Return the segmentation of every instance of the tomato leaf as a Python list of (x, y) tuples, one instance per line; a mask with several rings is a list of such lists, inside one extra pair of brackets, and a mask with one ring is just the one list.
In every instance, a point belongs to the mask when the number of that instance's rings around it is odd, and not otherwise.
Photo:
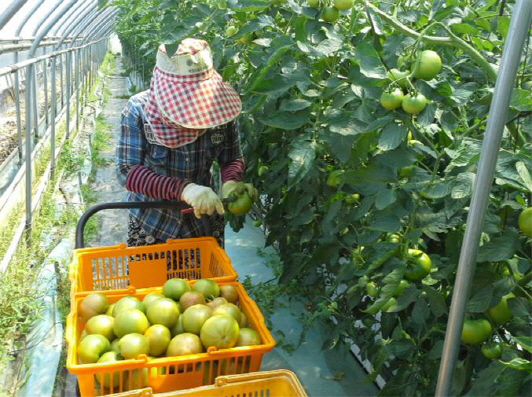
[(396, 149), (406, 137), (408, 133), (406, 126), (391, 123), (386, 126), (382, 131), (379, 139), (378, 146), (380, 150), (386, 151)]
[(532, 336), (516, 336), (511, 338), (513, 339), (513, 340), (530, 353), (532, 353)]
[(498, 300), (493, 303), (494, 291), (494, 287), (490, 284), (479, 290), (475, 292), (468, 302), (467, 307), (467, 311), (473, 313), (479, 313), (483, 312), (487, 310), (491, 307), (498, 303)]
[(517, 370), (526, 371), (531, 374), (532, 370), (532, 362), (528, 360), (521, 358), (515, 358), (509, 362), (501, 362), (505, 365), (509, 367)]
[(288, 156), (292, 161), (289, 167), (288, 174), (290, 186), (293, 186), (303, 179), (313, 165), (316, 152), (316, 145), (315, 141), (299, 140), (293, 142)]
[(503, 236), (493, 238), (492, 240), (480, 247), (477, 258), (477, 262), (492, 262), (503, 261), (512, 258), (519, 247), (519, 237), (517, 231), (512, 229), (506, 229)]
[(377, 198), (375, 203), (376, 209), (381, 210), (387, 207), (392, 204), (396, 201), (396, 194), (395, 190), (391, 189), (383, 189), (377, 194)]
[(374, 47), (370, 42), (361, 42), (356, 48), (355, 57), (359, 64), (361, 73), (367, 77), (372, 78), (379, 79), (383, 79), (387, 78), (385, 69), (379, 57), (377, 52)]
[(443, 347), (444, 341), (440, 339), (434, 343), (434, 344), (432, 348), (429, 352), (428, 354), (428, 358), (432, 360), (436, 360), (440, 359), (443, 351)]
[(441, 294), (433, 288), (425, 285), (423, 285), (423, 290), (426, 292), (431, 311), (432, 311), (435, 317), (439, 317), (443, 315), (448, 313), (448, 309), (445, 300)]
[(412, 311), (412, 321), (413, 321), (420, 324), (425, 324), (425, 321), (429, 318), (430, 312), (430, 310), (427, 302), (425, 299), (419, 298), (421, 299), (417, 299)]
[(453, 184), (451, 193), (451, 197), (454, 199), (468, 198), (471, 194), (475, 178), (475, 174), (470, 172), (465, 172), (460, 174), (459, 174)]
[(299, 128), (309, 121), (310, 116), (310, 112), (306, 110), (295, 112), (279, 112), (269, 117), (263, 117), (259, 118), (259, 121), (266, 125), (277, 128), (287, 130), (291, 130)]
[(515, 316), (530, 316), (530, 313), (532, 313), (532, 307), (528, 299), (523, 297), (516, 297), (514, 298), (509, 298), (507, 301), (510, 312)]
[(368, 228), (370, 230), (393, 233), (401, 229), (401, 223), (399, 217), (393, 214), (377, 214)]
[(289, 100), (283, 100), (280, 107), (279, 108), (280, 111), (286, 111), (293, 112), (305, 109), (311, 106), (312, 102), (309, 101), (304, 99), (293, 99)]
[(515, 166), (518, 173), (522, 180), (524, 185), (528, 188), (529, 191), (532, 191), (532, 178), (528, 169), (526, 165), (523, 161), (518, 161)]

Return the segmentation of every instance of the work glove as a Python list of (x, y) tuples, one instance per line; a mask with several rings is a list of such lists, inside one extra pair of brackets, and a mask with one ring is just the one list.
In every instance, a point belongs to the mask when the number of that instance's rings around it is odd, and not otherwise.
[(190, 183), (183, 190), (181, 197), (182, 200), (193, 207), (195, 216), (200, 219), (202, 214), (212, 215), (216, 211), (220, 215), (224, 214), (224, 210), (222, 202), (216, 193), (209, 187)]
[(226, 182), (222, 185), (222, 198), (224, 199), (226, 198), (235, 199), (246, 191), (253, 202), (258, 201), (258, 193), (257, 189), (253, 187), (252, 183), (246, 183), (239, 181), (235, 181), (231, 180)]

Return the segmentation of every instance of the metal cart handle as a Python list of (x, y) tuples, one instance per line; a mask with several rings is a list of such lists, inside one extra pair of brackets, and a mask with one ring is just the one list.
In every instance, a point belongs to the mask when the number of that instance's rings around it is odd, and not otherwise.
[[(84, 248), (84, 230), (89, 218), (101, 210), (110, 209), (120, 209), (143, 208), (160, 208), (181, 209), (181, 214), (185, 214), (193, 212), (193, 209), (187, 204), (183, 202), (163, 201), (155, 201), (151, 202), (112, 202), (97, 204), (89, 208), (80, 218), (77, 224), (75, 240), (75, 249)], [(201, 216), (208, 234), (212, 234), (210, 222), (208, 216)]]

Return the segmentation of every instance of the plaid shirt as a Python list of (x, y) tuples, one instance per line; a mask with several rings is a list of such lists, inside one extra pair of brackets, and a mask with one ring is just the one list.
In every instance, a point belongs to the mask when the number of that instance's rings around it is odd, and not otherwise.
[[(145, 135), (145, 128), (149, 128), (143, 110), (148, 99), (148, 90), (131, 97), (122, 113), (121, 130), (117, 145), (116, 157), (118, 180), (125, 187), (129, 171), (139, 165), (146, 166), (157, 174), (206, 186), (213, 187), (213, 178), (210, 170), (215, 159), (221, 167), (242, 157), (237, 126), (235, 122), (208, 129), (192, 143), (173, 149), (149, 143)], [(206, 235), (203, 223), (192, 214), (181, 216), (178, 211), (165, 209), (132, 209), (131, 213), (147, 234), (164, 241), (169, 238), (180, 238), (197, 237)], [(127, 202), (159, 201), (161, 198), (154, 198), (137, 192), (129, 191), (127, 195)]]

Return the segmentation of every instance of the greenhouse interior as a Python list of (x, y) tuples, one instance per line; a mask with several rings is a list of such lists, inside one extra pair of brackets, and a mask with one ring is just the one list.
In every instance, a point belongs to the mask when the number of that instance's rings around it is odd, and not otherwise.
[(532, 386), (532, 0), (440, 0), (420, 1), (320, 0), (2, 0), (0, 9), (0, 396), (41, 397), (105, 396), (128, 397), (216, 397), (473, 396), (530, 397)]

